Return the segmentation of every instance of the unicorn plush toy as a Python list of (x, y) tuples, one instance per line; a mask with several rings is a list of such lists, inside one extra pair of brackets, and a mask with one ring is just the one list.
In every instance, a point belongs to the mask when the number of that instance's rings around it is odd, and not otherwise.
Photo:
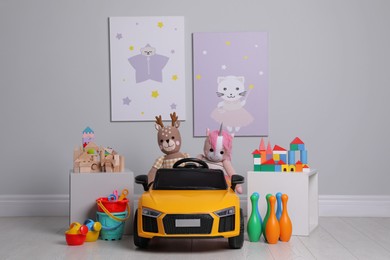
[[(207, 136), (204, 145), (204, 154), (199, 155), (198, 158), (206, 162), (210, 169), (221, 169), (224, 173), (226, 178), (230, 183), (231, 176), (235, 174), (235, 171), (232, 165), (231, 160), (231, 156), (233, 136), (227, 132), (222, 130), (222, 123), (220, 129), (218, 130), (211, 131), (207, 128), (206, 134)], [(237, 185), (236, 190), (240, 194), (242, 193), (242, 189), (241, 185)]]

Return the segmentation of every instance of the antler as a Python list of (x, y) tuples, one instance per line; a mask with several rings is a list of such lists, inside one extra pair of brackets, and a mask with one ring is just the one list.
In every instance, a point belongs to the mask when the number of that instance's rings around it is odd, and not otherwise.
[(156, 124), (160, 125), (163, 129), (164, 128), (164, 124), (163, 124), (161, 115), (160, 114), (157, 118), (157, 116), (155, 117), (156, 119)]
[(176, 112), (172, 113), (174, 114), (170, 114), (170, 115), (172, 122), (172, 126), (175, 126), (175, 123), (178, 119), (178, 115), (177, 117)]

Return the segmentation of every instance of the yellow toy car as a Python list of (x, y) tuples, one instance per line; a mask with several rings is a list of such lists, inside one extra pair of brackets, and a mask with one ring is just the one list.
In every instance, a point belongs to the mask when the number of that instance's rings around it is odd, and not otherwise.
[[(239, 199), (235, 192), (236, 185), (244, 182), (244, 177), (233, 174), (230, 187), (225, 179), (224, 174), (221, 170), (208, 169), (206, 162), (193, 158), (187, 158), (178, 161), (172, 169), (158, 169), (154, 181), (148, 185), (147, 175), (140, 175), (135, 177), (135, 182), (144, 186), (144, 192), (139, 200), (138, 207), (135, 212), (134, 223), (134, 243), (137, 247), (146, 248), (150, 240), (155, 237), (172, 238), (228, 238), (230, 248), (237, 249), (243, 247), (244, 237), (244, 221)], [(182, 163), (188, 163), (183, 167), (179, 167)]]

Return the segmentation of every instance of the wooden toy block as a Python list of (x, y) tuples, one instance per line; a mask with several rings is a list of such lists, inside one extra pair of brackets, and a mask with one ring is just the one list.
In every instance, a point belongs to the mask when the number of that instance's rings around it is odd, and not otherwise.
[(269, 160), (260, 165), (260, 170), (263, 171), (275, 171), (275, 161), (272, 159)]
[(282, 165), (281, 166), (281, 171), (284, 172), (289, 172), (289, 165), (288, 164), (284, 164)]
[(295, 151), (291, 150), (289, 151), (288, 152), (288, 164), (295, 164)]
[(297, 137), (290, 143), (290, 150), (295, 151), (300, 150), (304, 150), (304, 144), (302, 140)]
[(280, 154), (273, 154), (273, 158), (275, 161), (279, 161), (280, 159)]
[(124, 157), (120, 155), (111, 148), (100, 147), (93, 142), (88, 142), (90, 143), (84, 145), (79, 148), (75, 148), (73, 152), (73, 157), (74, 161), (73, 168), (73, 172), (78, 173), (88, 173), (105, 171), (106, 172), (119, 172), (124, 170)]
[(275, 145), (273, 149), (273, 153), (276, 154), (274, 153), (279, 154), (283, 154), (287, 153), (287, 150), (282, 147), (281, 147), (277, 145)]
[(260, 171), (273, 172), (275, 171), (275, 165), (273, 164), (263, 164), (261, 165), (260, 166)]
[(279, 172), (282, 171), (282, 165), (277, 164), (276, 166), (275, 164), (275, 172)]
[(287, 154), (280, 154), (279, 156), (279, 160), (286, 162), (287, 160)]
[(307, 160), (307, 150), (301, 150), (300, 153), (300, 160), (303, 164), (307, 164), (308, 163)]
[(265, 151), (266, 150), (265, 147), (264, 140), (262, 137), (261, 140), (259, 148), (260, 151)]
[(308, 165), (304, 165), (303, 168), (303, 172), (307, 173), (311, 171), (310, 167)]
[(264, 150), (262, 151), (260, 151), (261, 162), (262, 164), (266, 161), (267, 161), (266, 151)]
[(303, 170), (303, 165), (301, 161), (297, 161), (295, 165), (295, 171), (298, 172), (302, 172)]
[(293, 164), (289, 164), (288, 169), (289, 167), (289, 172), (295, 172), (296, 170), (296, 166)]

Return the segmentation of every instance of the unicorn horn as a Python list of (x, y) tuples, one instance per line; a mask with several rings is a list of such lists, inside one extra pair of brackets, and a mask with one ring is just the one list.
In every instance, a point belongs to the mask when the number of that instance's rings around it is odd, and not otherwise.
[(219, 132), (218, 136), (222, 136), (222, 133), (223, 123), (221, 123)]

